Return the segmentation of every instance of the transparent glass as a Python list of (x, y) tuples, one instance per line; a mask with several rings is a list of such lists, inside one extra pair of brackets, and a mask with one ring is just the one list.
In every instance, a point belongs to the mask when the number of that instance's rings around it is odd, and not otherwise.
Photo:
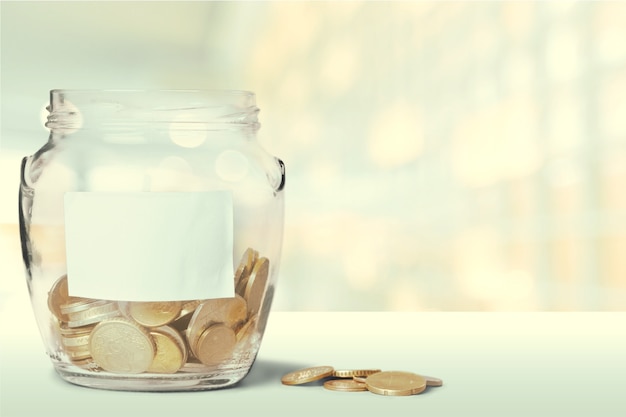
[[(273, 298), (282, 244), (285, 172), (283, 163), (263, 150), (255, 137), (259, 126), (254, 93), (239, 91), (91, 91), (51, 90), (47, 128), (51, 128), (47, 143), (34, 154), (22, 160), (19, 202), (19, 215), (22, 252), (33, 310), (48, 355), (60, 377), (74, 384), (103, 389), (149, 391), (182, 391), (215, 389), (235, 384), (247, 375), (258, 353)], [(67, 195), (104, 196), (108, 211), (111, 196), (172, 195), (210, 195), (227, 192), (233, 220), (224, 228), (233, 235), (226, 245), (232, 256), (228, 262), (231, 296), (195, 297), (138, 300), (125, 296), (125, 285), (113, 287), (108, 279), (95, 280), (96, 295), (99, 287), (120, 296), (114, 298), (72, 293), (78, 279), (68, 272), (69, 248)], [(89, 227), (71, 233), (83, 254), (106, 260), (91, 267), (95, 277), (103, 267), (124, 269), (127, 261), (96, 252), (92, 231)], [(190, 271), (198, 268), (181, 261), (181, 268), (162, 282), (175, 289), (184, 287)], [(96, 226), (100, 217), (116, 222), (107, 211), (85, 209), (77, 215)], [(131, 233), (113, 229), (102, 239), (127, 243)], [(170, 239), (167, 222), (154, 227), (151, 240)], [(199, 225), (214, 213), (207, 209), (181, 221)], [(180, 241), (191, 246), (190, 252), (208, 253), (213, 249)], [(157, 255), (141, 258), (141, 266), (162, 261)], [(214, 271), (208, 269), (195, 275), (210, 282)], [(174, 231), (183, 241), (188, 232)], [(143, 221), (141, 212), (130, 224)]]

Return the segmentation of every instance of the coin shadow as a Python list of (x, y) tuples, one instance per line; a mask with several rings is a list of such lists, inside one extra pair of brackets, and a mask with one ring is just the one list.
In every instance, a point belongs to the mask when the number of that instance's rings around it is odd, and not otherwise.
[(237, 386), (242, 387), (247, 387), (267, 385), (271, 385), (279, 383), (282, 376), (296, 369), (304, 368), (307, 364), (269, 360), (257, 359), (254, 363), (249, 373)]

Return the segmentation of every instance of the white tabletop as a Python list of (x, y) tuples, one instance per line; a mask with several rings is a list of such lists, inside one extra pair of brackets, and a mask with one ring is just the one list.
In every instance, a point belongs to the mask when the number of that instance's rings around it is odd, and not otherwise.
[[(321, 416), (342, 413), (393, 416), (626, 416), (626, 313), (318, 313), (272, 312), (260, 353), (250, 374), (234, 388), (213, 391), (180, 393), (142, 393), (105, 391), (74, 386), (61, 380), (53, 371), (32, 320), (12, 336), (5, 325), (2, 348), (0, 415), (4, 417), (23, 416), (123, 416), (258, 415)], [(445, 382), (442, 387), (430, 387), (421, 394), (407, 397), (388, 397), (365, 392), (330, 392), (317, 383), (299, 386), (284, 386), (279, 380), (284, 373), (313, 365), (329, 365), (338, 368), (379, 368), (385, 370), (403, 370), (440, 378)]]

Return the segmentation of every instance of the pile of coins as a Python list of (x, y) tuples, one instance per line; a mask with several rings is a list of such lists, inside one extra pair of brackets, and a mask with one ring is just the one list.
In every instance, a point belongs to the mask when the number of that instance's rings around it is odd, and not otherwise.
[(48, 294), (48, 306), (54, 317), (62, 350), (74, 364), (96, 371), (135, 374), (147, 372), (158, 373), (196, 372), (208, 366), (215, 366), (244, 357), (258, 341), (256, 337), (260, 311), (263, 306), (268, 283), (269, 269), (269, 260), (250, 248), (244, 253), (234, 276), (235, 297), (203, 300), (148, 302), (127, 302), (74, 297), (69, 295), (67, 276), (63, 276), (55, 282)]
[(368, 391), (379, 395), (396, 396), (405, 396), (418, 394), (424, 391), (427, 386), (443, 386), (441, 379), (419, 375), (411, 372), (397, 371), (383, 371), (379, 369), (362, 369), (336, 370), (330, 366), (317, 366), (301, 369), (284, 375), (280, 381), (285, 385), (298, 385), (326, 379), (323, 384), (324, 388), (335, 391), (351, 392)]

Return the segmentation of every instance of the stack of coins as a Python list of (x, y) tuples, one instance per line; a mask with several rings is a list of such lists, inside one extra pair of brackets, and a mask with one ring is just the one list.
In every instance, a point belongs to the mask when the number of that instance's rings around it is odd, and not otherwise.
[(375, 394), (391, 396), (405, 396), (418, 394), (424, 391), (427, 386), (442, 386), (443, 382), (441, 379), (419, 375), (411, 372), (399, 371), (382, 371), (378, 369), (366, 369), (336, 370), (330, 366), (318, 366), (302, 369), (286, 374), (280, 380), (285, 385), (299, 385), (321, 380), (325, 380), (323, 384), (324, 388), (335, 391), (351, 392), (368, 391)]
[(269, 259), (259, 256), (258, 252), (249, 247), (243, 255), (234, 277), (235, 297), (219, 299), (151, 302), (128, 302), (72, 297), (68, 294), (67, 275), (62, 276), (55, 282), (48, 294), (48, 306), (56, 321), (61, 348), (73, 363), (91, 370), (133, 374), (151, 373), (202, 372), (208, 368), (249, 357), (249, 352), (258, 341), (259, 312), (263, 306), (268, 284), (269, 270)]

